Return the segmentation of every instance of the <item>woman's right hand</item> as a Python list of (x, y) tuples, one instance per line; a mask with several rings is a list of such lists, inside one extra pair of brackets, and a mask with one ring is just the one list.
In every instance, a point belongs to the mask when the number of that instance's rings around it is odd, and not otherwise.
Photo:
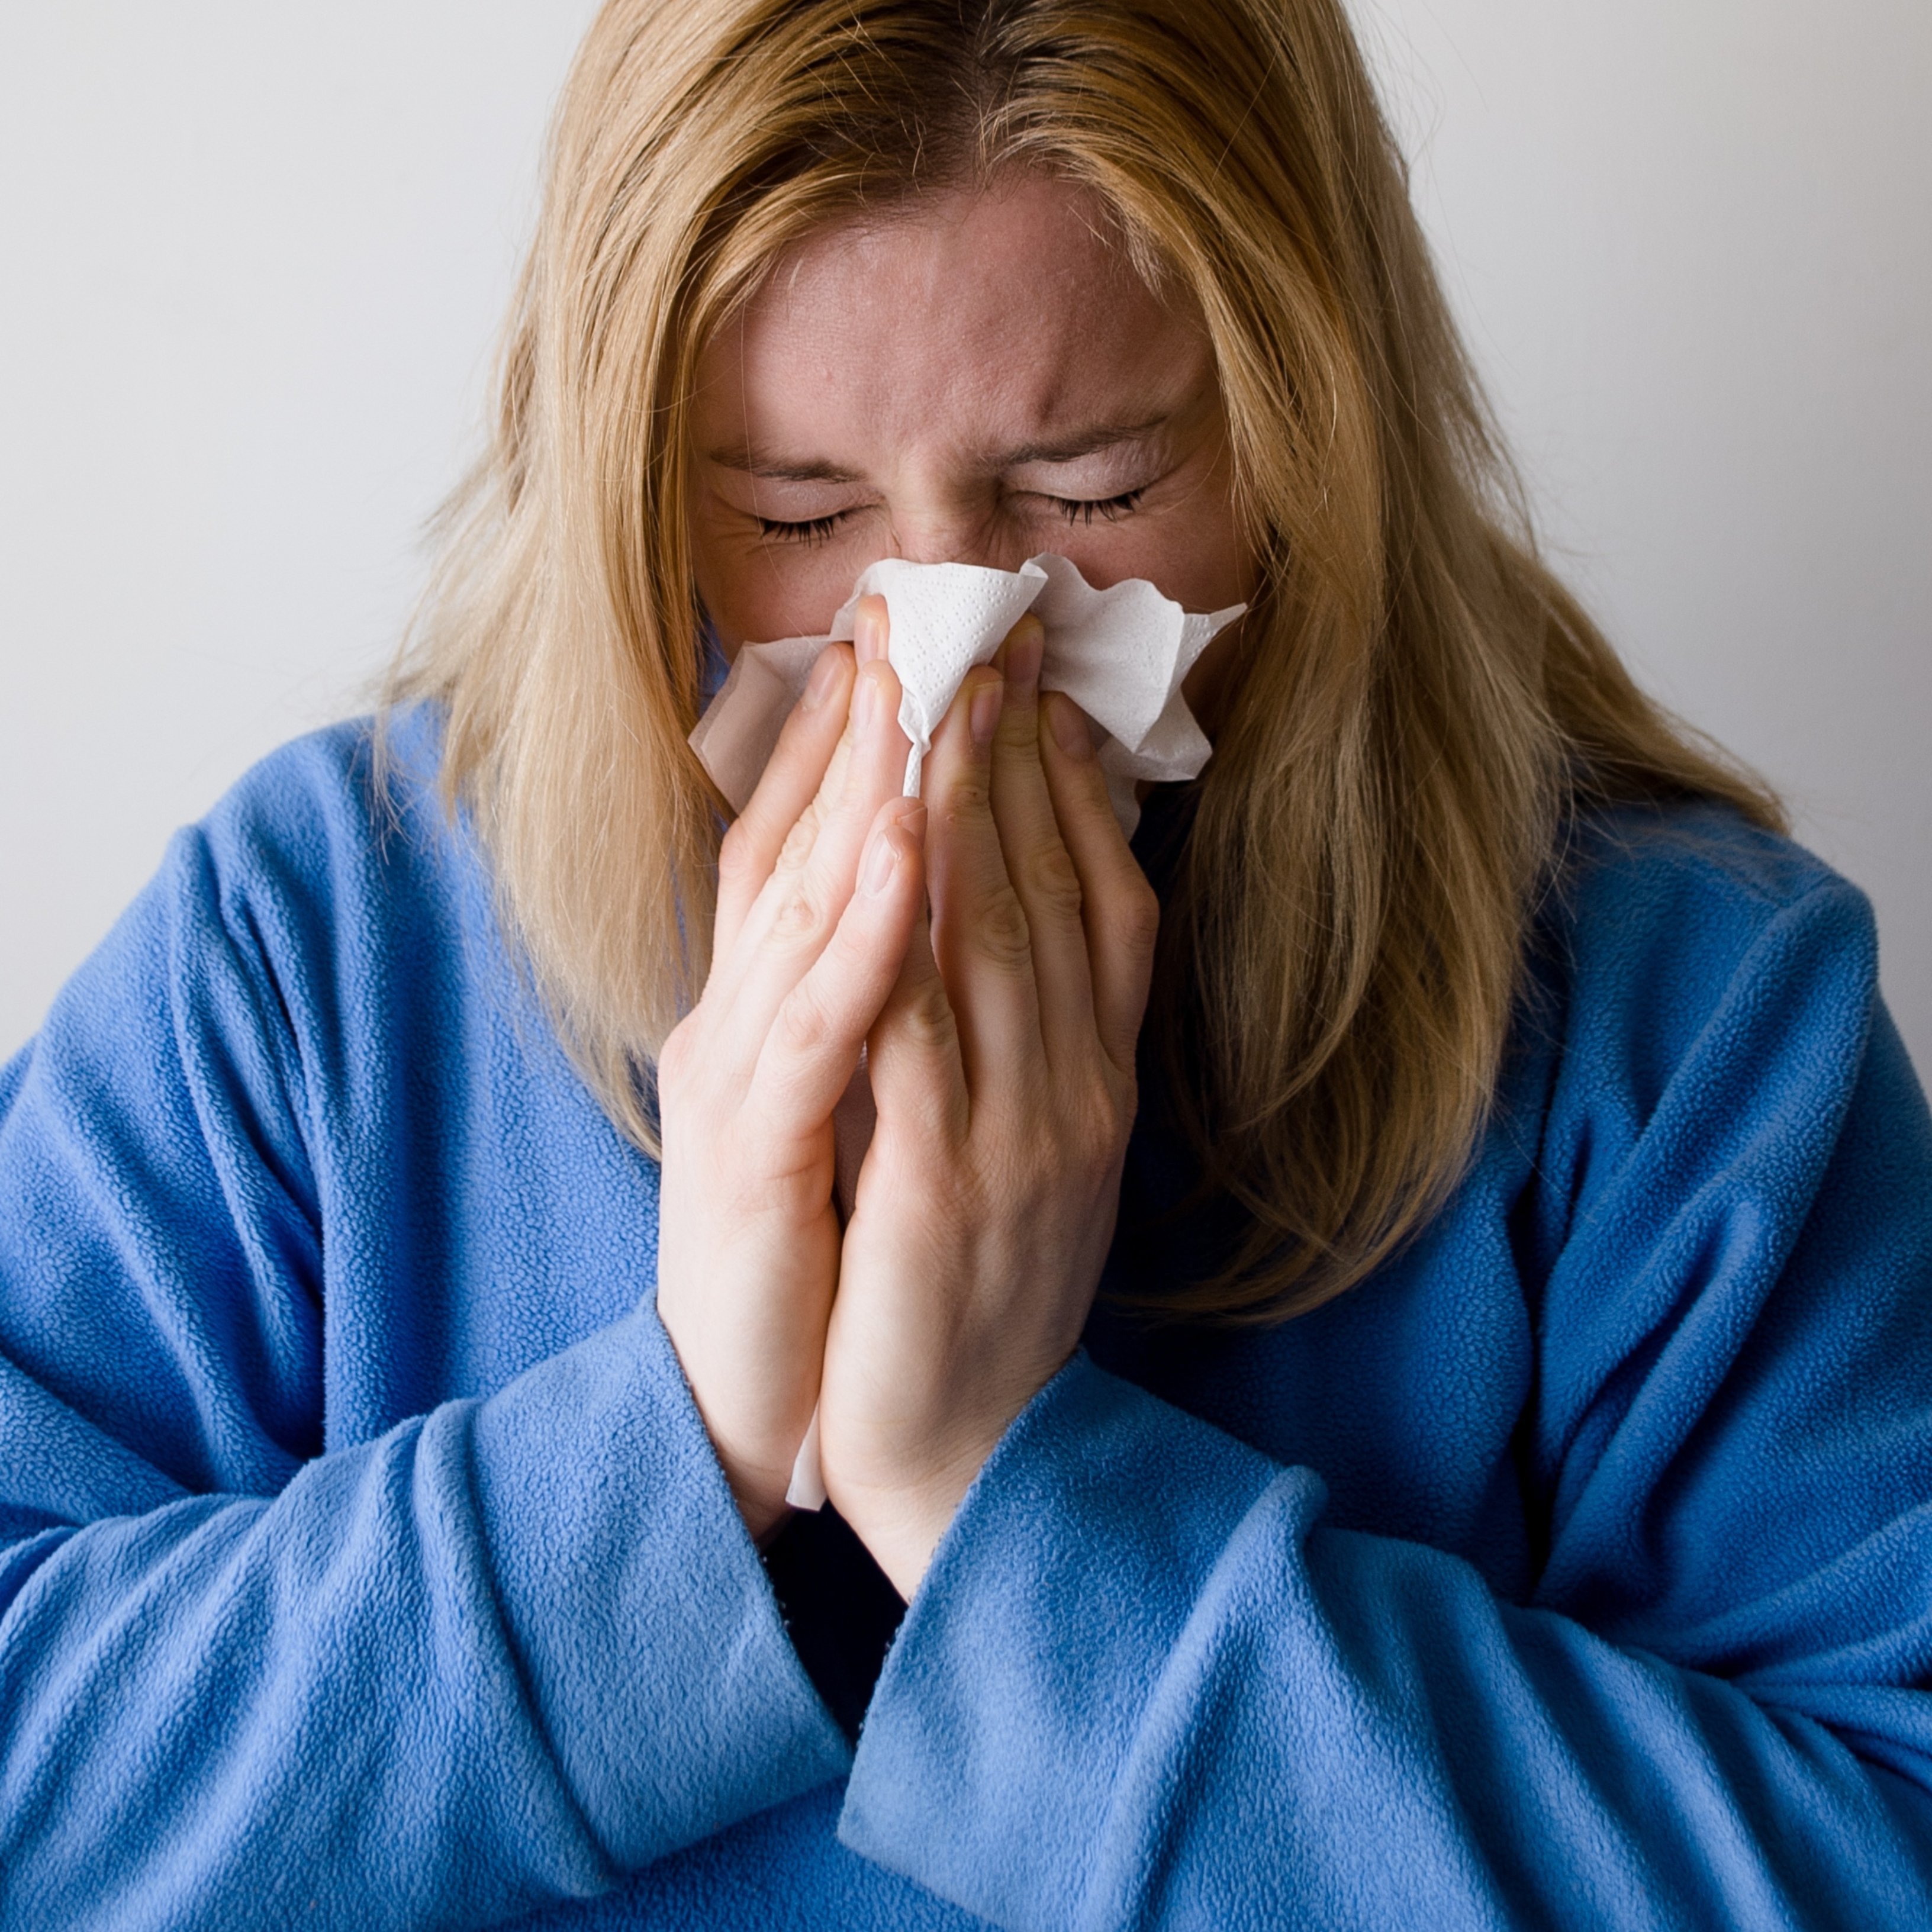
[(827, 646), (751, 801), (722, 842), (712, 969), (700, 1000), (667, 1040), (657, 1070), (663, 1148), (657, 1306), (748, 1529), (763, 1540), (783, 1517), (791, 1467), (816, 1402), (842, 1237), (832, 1198), (832, 1110), (856, 1068), (861, 1047), (895, 985), (914, 922), (923, 910), (923, 806), (900, 796), (908, 744), (897, 722), (900, 687), (882, 652), (867, 650), (884, 616), (883, 600), (868, 599), (859, 611), (860, 667), (844, 645)]

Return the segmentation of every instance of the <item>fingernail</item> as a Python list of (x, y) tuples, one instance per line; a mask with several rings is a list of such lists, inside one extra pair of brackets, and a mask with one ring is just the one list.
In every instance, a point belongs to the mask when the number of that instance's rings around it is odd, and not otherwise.
[(1040, 622), (1030, 614), (1022, 619), (1006, 644), (1005, 673), (1009, 687), (1024, 700), (1030, 700), (1036, 688), (1043, 652), (1044, 634)]
[(875, 831), (868, 844), (862, 870), (861, 889), (868, 896), (879, 896), (888, 889), (899, 862), (899, 844), (891, 827)]
[(862, 732), (870, 728), (877, 712), (878, 702), (878, 685), (876, 679), (863, 674), (862, 671), (856, 680), (857, 688), (854, 700), (853, 716), (856, 727)]
[(855, 653), (861, 665), (885, 657), (887, 652), (886, 627), (883, 600), (870, 596), (862, 601), (855, 615)]
[(1004, 681), (996, 676), (984, 682), (972, 697), (969, 716), (970, 730), (976, 748), (983, 751), (990, 746), (995, 734), (1003, 706)]
[(820, 653), (814, 665), (803, 695), (803, 707), (808, 710), (819, 708), (830, 698), (840, 676), (839, 653), (829, 647)]
[(1049, 704), (1049, 723), (1054, 739), (1063, 753), (1072, 758), (1083, 761), (1093, 756), (1093, 740), (1084, 715), (1071, 699), (1057, 693)]

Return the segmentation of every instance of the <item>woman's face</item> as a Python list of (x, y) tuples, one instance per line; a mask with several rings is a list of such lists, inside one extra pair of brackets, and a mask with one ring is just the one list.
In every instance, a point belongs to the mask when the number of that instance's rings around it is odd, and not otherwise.
[[(759, 296), (701, 357), (693, 418), (694, 534), (699, 590), (728, 653), (746, 641), (823, 632), (863, 567), (886, 556), (1014, 568), (1036, 551), (1062, 552), (1097, 586), (1141, 576), (1191, 610), (1213, 610), (1250, 598), (1256, 574), (1234, 515), (1226, 428), (1210, 348), (1197, 312), (1152, 294), (1107, 241), (1098, 205), (1076, 188), (1034, 176), (994, 194), (957, 194), (876, 224), (845, 225), (811, 238), (782, 258)], [(1198, 703), (1214, 667), (1204, 659), (1188, 694)]]

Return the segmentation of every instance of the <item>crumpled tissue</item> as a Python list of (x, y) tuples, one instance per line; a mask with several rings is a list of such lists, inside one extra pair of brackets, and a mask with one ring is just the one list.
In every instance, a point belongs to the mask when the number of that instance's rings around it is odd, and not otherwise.
[(920, 564), (887, 558), (862, 572), (826, 634), (743, 645), (691, 737), (693, 749), (735, 810), (745, 808), (824, 646), (853, 638), (857, 602), (874, 592), (884, 596), (890, 618), (888, 657), (902, 685), (900, 724), (911, 745), (904, 790), (918, 796), (922, 766), (933, 736), (969, 670), (991, 659), (1013, 624), (1030, 608), (1046, 631), (1041, 686), (1069, 695), (1096, 725), (1096, 747), (1118, 816), (1130, 833), (1138, 818), (1136, 783), (1191, 779), (1204, 765), (1210, 748), (1180, 694), (1182, 681), (1209, 641), (1246, 610), (1243, 604), (1210, 614), (1190, 614), (1143, 578), (1094, 590), (1068, 558), (1043, 553), (1010, 572), (957, 563)]
[[(747, 805), (818, 656), (830, 641), (853, 639), (857, 602), (874, 592), (885, 597), (890, 618), (888, 657), (902, 685), (899, 724), (910, 742), (904, 792), (919, 796), (924, 758), (968, 670), (990, 660), (1019, 616), (1031, 609), (1045, 627), (1041, 687), (1066, 693), (1088, 716), (1115, 813), (1130, 835), (1138, 821), (1138, 782), (1190, 780), (1204, 766), (1211, 748), (1181, 695), (1182, 682), (1209, 641), (1246, 609), (1240, 604), (1210, 614), (1190, 614), (1143, 578), (1096, 590), (1068, 558), (1042, 553), (1010, 572), (966, 565), (881, 560), (862, 573), (826, 634), (743, 645), (690, 738), (694, 751), (735, 811)], [(877, 1118), (863, 1059), (834, 1117), (837, 1194), (842, 1216), (850, 1216), (858, 1171)], [(826, 1499), (819, 1460), (819, 1418), (815, 1411), (796, 1462), (786, 1499), (795, 1507), (818, 1510)]]

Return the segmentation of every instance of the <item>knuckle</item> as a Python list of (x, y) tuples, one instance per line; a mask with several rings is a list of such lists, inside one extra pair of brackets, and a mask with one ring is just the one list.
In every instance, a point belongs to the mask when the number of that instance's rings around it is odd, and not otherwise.
[(773, 870), (779, 874), (794, 874), (802, 869), (814, 848), (824, 814), (823, 806), (816, 800), (790, 830), (781, 848)]
[(1120, 1082), (1112, 1077), (1097, 1051), (1057, 1074), (1049, 1107), (1050, 1134), (1070, 1173), (1090, 1172), (1097, 1158), (1104, 1161), (1124, 1139), (1129, 1120), (1124, 1120)]
[(1004, 885), (989, 897), (975, 924), (975, 935), (979, 949), (997, 964), (1015, 968), (1030, 962), (1032, 935), (1025, 911), (1018, 896), (1009, 885)]
[(1127, 1127), (1115, 1094), (1104, 1080), (1095, 1080), (1083, 1096), (1078, 1114), (1076, 1137), (1083, 1166), (1089, 1170), (1109, 1166), (1123, 1145)]
[(935, 980), (921, 986), (906, 1001), (902, 1010), (904, 1030), (914, 1044), (922, 1048), (937, 1050), (949, 1049), (956, 1040), (956, 1022), (942, 984)]
[(839, 1030), (835, 1018), (815, 990), (802, 984), (791, 992), (782, 1006), (778, 1019), (779, 1045), (788, 1054), (802, 1057), (814, 1054), (837, 1041)]
[(1009, 1154), (1004, 1180), (1008, 1190), (1022, 1194), (1036, 1194), (1050, 1199), (1064, 1195), (1070, 1153), (1070, 1138), (1063, 1130), (1024, 1137), (1017, 1136)]
[(776, 914), (772, 928), (772, 938), (782, 946), (807, 947), (824, 939), (830, 923), (828, 910), (809, 890), (801, 884), (788, 892)]
[(1045, 911), (1056, 917), (1078, 921), (1082, 909), (1083, 892), (1078, 871), (1064, 846), (1056, 839), (1030, 857), (1025, 868), (1027, 897)]
[(940, 816), (948, 829), (957, 831), (973, 831), (990, 812), (990, 794), (988, 779), (981, 770), (974, 766), (956, 772), (946, 786)]
[(1037, 704), (1010, 702), (1004, 704), (994, 736), (995, 746), (1006, 752), (1034, 750), (1037, 748), (1039, 736), (1039, 711)]

